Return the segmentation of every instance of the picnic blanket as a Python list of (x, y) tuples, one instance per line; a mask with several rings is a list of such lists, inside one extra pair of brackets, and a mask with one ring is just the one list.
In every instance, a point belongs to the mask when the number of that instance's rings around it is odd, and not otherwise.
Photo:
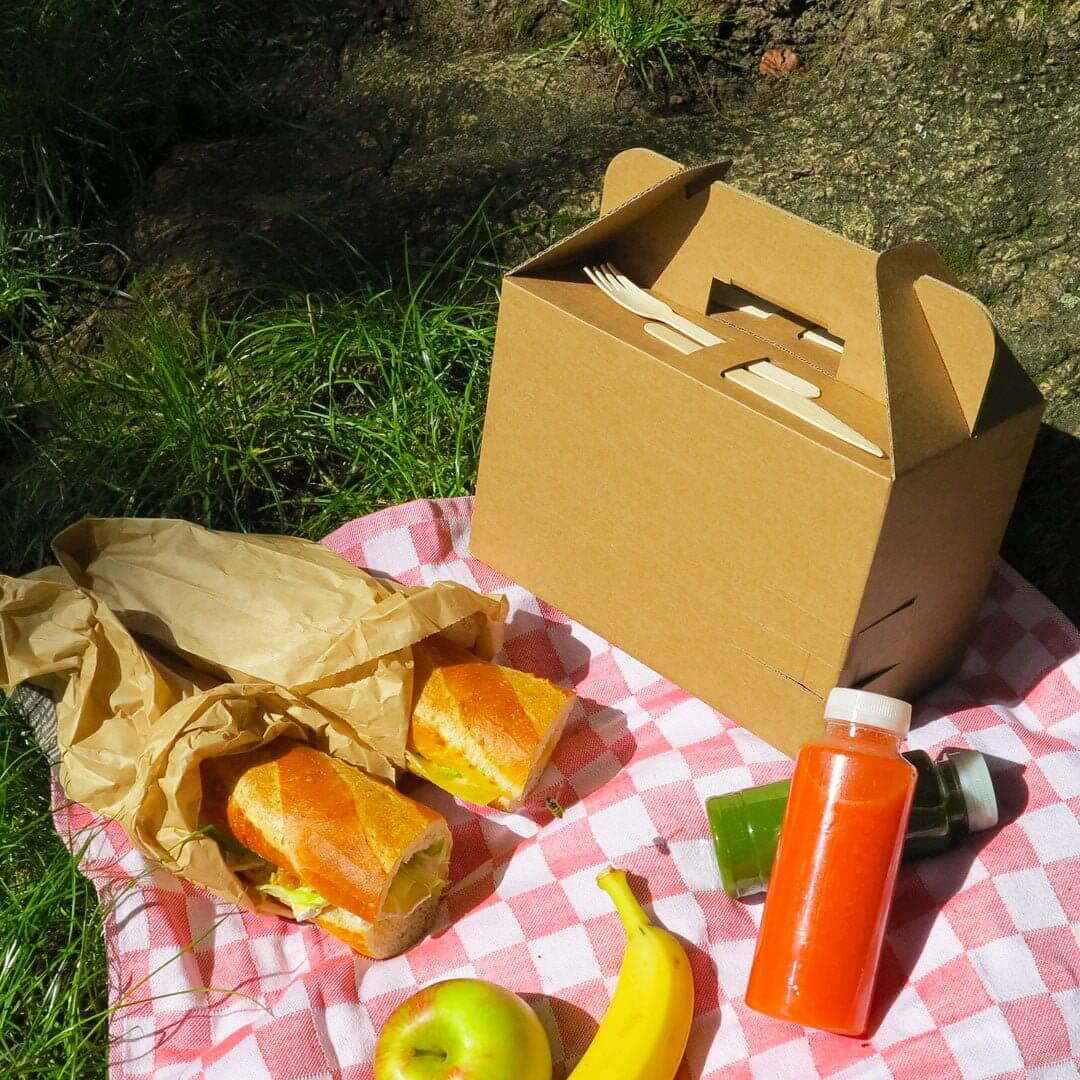
[[(1005, 822), (947, 854), (903, 866), (882, 961), (873, 1034), (861, 1041), (814, 1031), (757, 1015), (742, 1002), (762, 907), (730, 900), (720, 889), (701, 803), (707, 796), (789, 776), (793, 764), (761, 740), (468, 555), (471, 499), (412, 502), (351, 522), (324, 539), (326, 546), (359, 564), (414, 585), (446, 578), (509, 596), (505, 660), (574, 688), (581, 699), (538, 789), (520, 812), (477, 811), (418, 781), (405, 788), (446, 815), (454, 834), (452, 881), (432, 935), (403, 957), (367, 962), (314, 927), (246, 913), (148, 865), (120, 830), (54, 792), (56, 827), (78, 851), (107, 911), (113, 1077), (299, 1080), (303, 1078), (371, 1078), (374, 1039), (390, 1012), (417, 988), (443, 978), (466, 976), (490, 979), (527, 997), (548, 1029), (558, 1078), (564, 1076), (583, 1052), (611, 998), (623, 953), (624, 931), (594, 876), (609, 861), (639, 876), (656, 919), (683, 938), (695, 973), (695, 1018), (680, 1079), (694, 1078), (1031, 1077), (1049, 1080), (1080, 1075), (1080, 637), (1060, 612), (1005, 564), (999, 564), (963, 667), (952, 680), (918, 702), (908, 745), (935, 752), (945, 746), (970, 747), (990, 755)], [(548, 798), (565, 811), (554, 817)]]

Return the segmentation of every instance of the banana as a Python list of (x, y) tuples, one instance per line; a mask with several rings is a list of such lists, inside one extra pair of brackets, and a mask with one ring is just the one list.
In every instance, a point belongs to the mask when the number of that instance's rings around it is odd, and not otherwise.
[(651, 923), (633, 895), (623, 871), (609, 867), (600, 873), (596, 883), (612, 898), (627, 933), (627, 945), (613, 999), (589, 1048), (570, 1075), (569, 1080), (672, 1080), (679, 1066), (689, 1034), (693, 1010), (693, 981), (689, 961), (679, 941), (668, 931)]

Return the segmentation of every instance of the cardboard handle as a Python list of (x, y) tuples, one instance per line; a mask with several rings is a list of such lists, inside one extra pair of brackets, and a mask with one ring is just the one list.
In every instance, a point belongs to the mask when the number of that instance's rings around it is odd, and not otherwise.
[(997, 336), (991, 317), (985, 307), (973, 297), (939, 278), (925, 275), (914, 281), (915, 292), (948, 375), (970, 433), (975, 435), (978, 416), (988, 389), (997, 351)]
[(684, 166), (654, 151), (639, 147), (622, 151), (611, 160), (605, 172), (601, 195), (600, 214), (605, 214), (652, 187), (663, 180), (682, 171)]

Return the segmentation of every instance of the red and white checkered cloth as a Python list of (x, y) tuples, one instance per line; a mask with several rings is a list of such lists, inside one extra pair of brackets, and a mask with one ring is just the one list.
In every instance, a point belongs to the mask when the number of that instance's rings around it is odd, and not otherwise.
[[(593, 879), (610, 861), (643, 878), (657, 919), (687, 942), (696, 984), (695, 1019), (680, 1079), (701, 1078), (1028, 1077), (1046, 1080), (1080, 1076), (1080, 634), (1049, 602), (1004, 564), (998, 567), (964, 666), (952, 681), (918, 703), (909, 745), (934, 752), (946, 745), (971, 747), (990, 755), (1009, 822), (945, 855), (902, 868), (878, 986), (880, 1024), (867, 1041), (831, 1035), (768, 1019), (747, 1009), (743, 999), (762, 907), (730, 901), (718, 887), (702, 805), (704, 797), (789, 776), (792, 764), (762, 741), (468, 555), (471, 502), (463, 499), (393, 507), (346, 525), (324, 541), (350, 560), (415, 584), (449, 579), (510, 596), (511, 611), (504, 654), (511, 664), (574, 687), (581, 701), (529, 808), (520, 813), (474, 812), (419, 781), (406, 788), (446, 814), (455, 835), (451, 886), (432, 935), (404, 956), (372, 964), (317, 929), (244, 913), (146, 864), (117, 827), (57, 798), (57, 828), (91, 838), (84, 865), (110, 909), (106, 931), (114, 1012), (111, 1056), (113, 1076), (223, 1080), (369, 1078), (375, 1037), (390, 1012), (419, 986), (457, 975), (489, 979), (526, 996), (548, 1028), (558, 1078), (581, 1056), (610, 999), (625, 946), (619, 919)], [(546, 796), (558, 799), (566, 814), (558, 821), (543, 807)]]

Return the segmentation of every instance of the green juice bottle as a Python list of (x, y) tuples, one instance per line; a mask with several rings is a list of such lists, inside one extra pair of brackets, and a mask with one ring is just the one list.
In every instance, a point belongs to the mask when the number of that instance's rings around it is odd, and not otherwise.
[[(905, 837), (904, 858), (917, 858), (947, 850), (969, 834), (993, 827), (998, 821), (997, 799), (984, 757), (974, 750), (944, 750), (935, 763), (925, 751), (911, 750), (902, 754), (917, 770), (917, 781)], [(724, 889), (734, 899), (766, 891), (790, 789), (790, 779), (708, 798), (705, 805)]]

